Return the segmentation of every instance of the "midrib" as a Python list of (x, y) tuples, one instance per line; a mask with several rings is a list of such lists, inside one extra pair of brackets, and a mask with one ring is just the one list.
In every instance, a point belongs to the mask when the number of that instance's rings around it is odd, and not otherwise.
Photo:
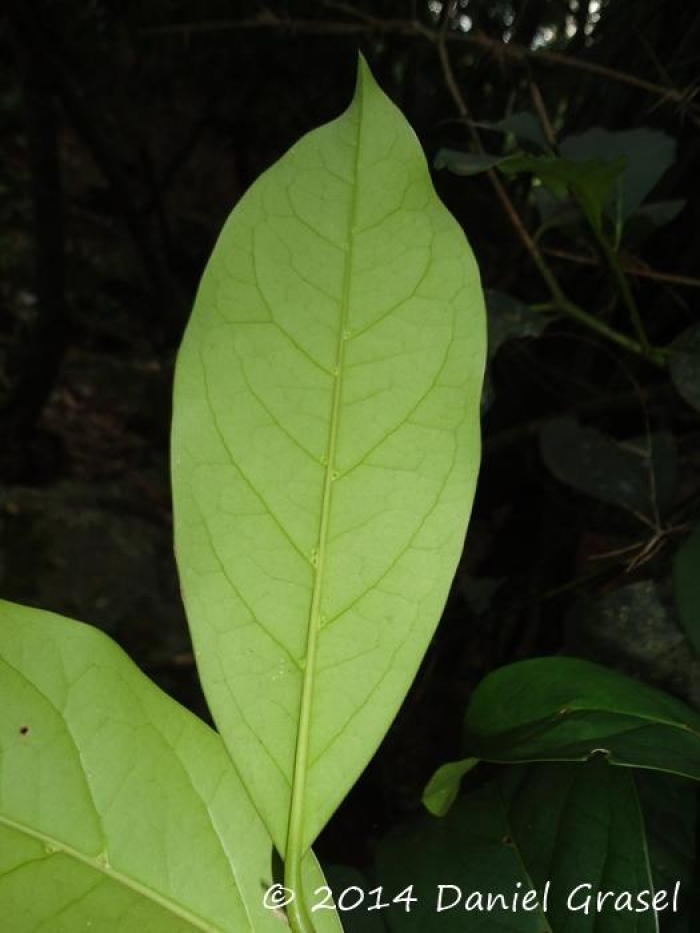
[(290, 813), (285, 860), (289, 887), (297, 892), (301, 891), (301, 861), (304, 854), (304, 818), (314, 684), (318, 639), (322, 621), (321, 610), (324, 572), (327, 555), (329, 522), (334, 484), (338, 478), (335, 464), (344, 370), (345, 350), (348, 334), (348, 317), (353, 255), (353, 232), (355, 225), (357, 202), (357, 184), (361, 143), (364, 91), (361, 86), (358, 94), (357, 133), (343, 276), (341, 312), (338, 330), (329, 433), (323, 488), (321, 515), (316, 550), (312, 596), (309, 614), (301, 698), (290, 803)]

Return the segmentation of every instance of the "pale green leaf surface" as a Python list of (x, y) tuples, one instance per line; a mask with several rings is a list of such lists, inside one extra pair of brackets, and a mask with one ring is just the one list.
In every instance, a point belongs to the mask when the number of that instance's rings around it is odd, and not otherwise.
[[(99, 933), (246, 933), (274, 933), (280, 929), (279, 918), (262, 908), (262, 894), (271, 881), (272, 842), (235, 773), (219, 736), (154, 686), (110, 639), (95, 629), (37, 610), (0, 602), (0, 887), (0, 916), (2, 933), (70, 933), (91, 929)], [(324, 882), (311, 857), (306, 867), (309, 890)], [(328, 932), (339, 929), (333, 914), (319, 918)]]
[(435, 196), (424, 157), (411, 129), (361, 62), (355, 99), (342, 117), (304, 137), (250, 189), (229, 218), (205, 273), (178, 361), (174, 404), (173, 453), (176, 547), (183, 591), (203, 685), (218, 728), (282, 855), (285, 851), (293, 783), (303, 846), (311, 843), (359, 775), (393, 719), (436, 626), (462, 546), (479, 462), (478, 403), (484, 363), (484, 314), (477, 268), (461, 229)]
[(422, 801), (427, 810), (434, 816), (443, 816), (447, 813), (457, 797), (462, 778), (479, 763), (479, 759), (470, 758), (446, 763), (437, 769), (426, 786), (422, 796)]

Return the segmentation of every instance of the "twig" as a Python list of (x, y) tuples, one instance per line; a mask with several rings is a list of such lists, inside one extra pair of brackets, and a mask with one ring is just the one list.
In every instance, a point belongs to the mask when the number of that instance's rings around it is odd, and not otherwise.
[[(189, 36), (222, 32), (249, 31), (271, 29), (299, 35), (347, 36), (374, 33), (421, 37), (435, 41), (435, 32), (419, 20), (396, 18), (384, 19), (363, 13), (357, 21), (337, 20), (315, 20), (297, 17), (281, 17), (267, 10), (254, 17), (178, 23), (165, 26), (143, 26), (139, 32), (145, 36), (159, 36), (178, 35)], [(547, 63), (592, 74), (604, 79), (628, 85), (656, 96), (666, 103), (673, 103), (691, 111), (697, 120), (700, 110), (692, 101), (692, 91), (668, 87), (610, 67), (562, 53), (545, 49), (531, 49), (512, 43), (506, 43), (477, 32), (471, 33), (449, 30), (443, 40), (473, 46), (489, 52), (500, 60), (522, 61), (528, 59), (534, 62)], [(341, 3), (335, 2), (332, 6), (339, 7)]]
[[(656, 281), (670, 284), (695, 288), (700, 288), (700, 279), (684, 275), (665, 272), (643, 265), (637, 265), (621, 260), (621, 267), (627, 275), (640, 278), (645, 278)], [(582, 265), (599, 266), (600, 262), (597, 258), (570, 252), (563, 249), (544, 247), (541, 252), (551, 256)]]
[[(497, 196), (513, 227), (552, 295), (553, 305), (556, 309), (629, 351), (648, 358), (657, 364), (662, 366), (662, 361), (643, 344), (616, 330), (578, 306), (565, 295), (558, 281), (550, 269), (537, 245), (525, 227), (496, 171), (490, 168), (487, 174)], [(466, 123), (475, 148), (480, 154), (484, 151), (478, 131), (470, 116), (469, 109), (457, 83), (448, 52), (444, 34), (442, 30), (437, 36), (435, 43), (442, 67), (445, 83), (454, 101), (460, 115)]]
[(531, 78), (529, 82), (530, 93), (534, 108), (540, 121), (547, 142), (552, 149), (556, 149), (556, 134), (543, 100), (541, 93), (538, 86), (535, 81)]

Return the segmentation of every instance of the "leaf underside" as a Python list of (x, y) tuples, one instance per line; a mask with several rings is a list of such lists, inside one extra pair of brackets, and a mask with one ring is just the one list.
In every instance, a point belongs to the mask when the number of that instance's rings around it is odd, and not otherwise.
[(205, 273), (178, 361), (173, 426), (173, 469), (176, 545), (181, 581), (202, 682), (217, 726), (281, 854), (285, 854), (290, 808), (296, 813), (302, 847), (312, 842), (365, 766), (399, 708), (440, 616), (463, 542), (479, 461), (478, 406), (484, 359), (483, 301), (475, 262), (459, 227), (435, 196), (424, 158), (413, 132), (361, 62), (354, 102), (342, 117), (303, 138), (249, 190), (228, 220)]
[[(274, 933), (280, 929), (279, 919), (262, 907), (263, 890), (271, 883), (272, 844), (216, 733), (154, 686), (112, 641), (97, 630), (48, 613), (0, 601), (0, 885), (0, 913), (3, 933), (68, 933), (92, 929), (99, 933), (246, 933)], [(308, 856), (305, 881), (310, 891), (324, 882), (312, 856)], [(318, 917), (328, 932), (339, 929), (333, 913)]]

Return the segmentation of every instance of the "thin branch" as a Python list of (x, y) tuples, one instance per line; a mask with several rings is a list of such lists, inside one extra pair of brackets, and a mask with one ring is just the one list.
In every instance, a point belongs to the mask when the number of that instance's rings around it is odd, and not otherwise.
[[(700, 279), (684, 275), (665, 272), (643, 265), (638, 265), (622, 260), (620, 265), (626, 274), (635, 277), (648, 279), (664, 283), (695, 288), (700, 288)], [(570, 252), (562, 249), (544, 247), (542, 251), (548, 255), (578, 264), (593, 266), (600, 266), (599, 260), (593, 257)]]
[[(552, 297), (552, 307), (598, 333), (605, 338), (631, 352), (648, 358), (657, 364), (661, 364), (661, 360), (645, 346), (622, 333), (590, 314), (573, 302), (566, 296), (535, 242), (525, 227), (506, 190), (495, 170), (491, 169), (486, 173), (502, 206), (506, 213), (515, 231), (548, 288)], [(442, 67), (445, 83), (454, 101), (460, 115), (467, 125), (475, 149), (480, 153), (484, 152), (479, 133), (471, 118), (468, 107), (456, 81), (444, 35), (439, 34), (435, 42)]]
[[(436, 41), (435, 31), (418, 20), (396, 18), (384, 19), (364, 13), (353, 21), (343, 20), (316, 20), (296, 17), (281, 17), (266, 9), (254, 17), (178, 23), (165, 26), (145, 26), (140, 31), (141, 35), (153, 37), (179, 35), (187, 37), (220, 32), (241, 32), (270, 29), (298, 35), (351, 36), (370, 33), (402, 35), (409, 37), (421, 37)], [(694, 90), (668, 87), (595, 62), (547, 49), (530, 49), (524, 46), (495, 39), (478, 32), (470, 33), (450, 29), (444, 37), (445, 42), (466, 44), (485, 50), (499, 60), (522, 61), (528, 59), (534, 62), (547, 63), (592, 74), (604, 79), (627, 85), (659, 97), (661, 102), (672, 103), (692, 112), (697, 120), (700, 110), (693, 102)], [(338, 0), (327, 5), (350, 12), (349, 8)]]

